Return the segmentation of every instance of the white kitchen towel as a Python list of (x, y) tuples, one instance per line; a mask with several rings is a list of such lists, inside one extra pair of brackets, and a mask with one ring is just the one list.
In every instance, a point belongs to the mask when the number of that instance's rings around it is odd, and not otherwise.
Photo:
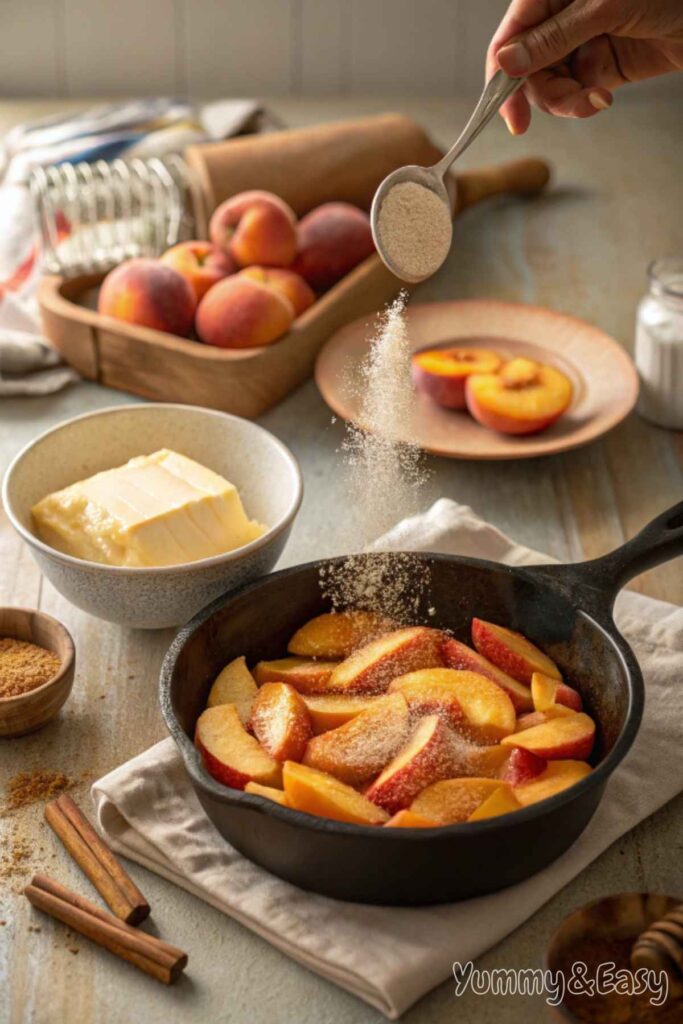
[[(218, 835), (200, 807), (172, 740), (166, 739), (96, 782), (92, 789), (99, 825), (114, 849), (176, 883), (236, 919), (304, 965), (359, 996), (393, 1020), (436, 985), (450, 978), (453, 961), (467, 962), (485, 951), (522, 923), (623, 834), (683, 790), (683, 761), (680, 756), (680, 738), (683, 719), (683, 687), (680, 680), (683, 649), (683, 609), (629, 592), (620, 597), (617, 622), (634, 648), (646, 678), (646, 709), (640, 733), (629, 755), (612, 777), (602, 803), (587, 829), (564, 855), (537, 875), (507, 890), (459, 903), (420, 908), (387, 908), (340, 902), (299, 890), (244, 859)], [(430, 550), (484, 557), (516, 565), (549, 560), (513, 542), (465, 508), (443, 498), (425, 514), (401, 523), (376, 546), (383, 548)]]

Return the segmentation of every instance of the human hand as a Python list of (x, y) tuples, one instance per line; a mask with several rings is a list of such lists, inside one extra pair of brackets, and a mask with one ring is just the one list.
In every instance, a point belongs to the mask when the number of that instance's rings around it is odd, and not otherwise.
[(612, 90), (621, 85), (683, 69), (683, 0), (512, 0), (508, 9), (489, 46), (486, 62), (487, 81), (499, 66), (512, 77), (528, 76), (526, 84), (502, 106), (500, 111), (513, 135), (527, 131), (531, 117), (531, 105), (557, 116), (586, 118), (612, 105)]

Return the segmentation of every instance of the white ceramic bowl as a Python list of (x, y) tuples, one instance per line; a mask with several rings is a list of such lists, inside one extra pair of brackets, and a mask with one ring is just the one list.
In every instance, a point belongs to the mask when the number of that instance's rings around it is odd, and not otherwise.
[[(3, 483), (2, 499), (11, 523), (28, 545), (45, 576), (69, 601), (97, 617), (139, 628), (163, 628), (183, 623), (214, 598), (269, 571), (280, 556), (301, 503), (302, 481), (298, 464), (288, 449), (265, 429), (239, 417), (202, 408), (173, 404), (141, 404), (109, 408), (76, 417), (41, 435), (20, 452), (9, 467)], [(102, 470), (119, 466), (134, 456), (150, 453), (161, 448), (174, 449), (224, 476), (237, 487), (248, 515), (267, 526), (267, 532), (251, 543), (225, 554), (181, 565), (156, 568), (113, 567), (79, 559), (55, 550), (35, 536), (30, 508), (45, 495)]]

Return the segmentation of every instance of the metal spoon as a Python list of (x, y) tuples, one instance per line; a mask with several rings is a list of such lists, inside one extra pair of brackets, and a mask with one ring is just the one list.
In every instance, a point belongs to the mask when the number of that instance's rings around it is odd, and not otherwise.
[(492, 77), (487, 84), (472, 114), (457, 140), (441, 160), (431, 167), (412, 165), (400, 167), (385, 178), (376, 191), (371, 208), (371, 225), (374, 242), (380, 257), (391, 272), (403, 280), (413, 283), (421, 281), (424, 277), (415, 277), (396, 266), (383, 248), (378, 231), (379, 214), (382, 204), (390, 189), (400, 183), (412, 182), (425, 187), (437, 194), (451, 213), (451, 200), (444, 180), (446, 173), (455, 160), (464, 152), (489, 122), (505, 101), (524, 84), (525, 78), (512, 78), (499, 69)]

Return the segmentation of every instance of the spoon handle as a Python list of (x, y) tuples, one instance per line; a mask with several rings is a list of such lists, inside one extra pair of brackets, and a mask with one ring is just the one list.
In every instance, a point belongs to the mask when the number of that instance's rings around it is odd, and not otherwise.
[(525, 78), (512, 78), (499, 69), (488, 82), (473, 112), (457, 140), (441, 160), (433, 168), (439, 175), (443, 175), (451, 165), (468, 147), (493, 117), (505, 101), (524, 84)]

